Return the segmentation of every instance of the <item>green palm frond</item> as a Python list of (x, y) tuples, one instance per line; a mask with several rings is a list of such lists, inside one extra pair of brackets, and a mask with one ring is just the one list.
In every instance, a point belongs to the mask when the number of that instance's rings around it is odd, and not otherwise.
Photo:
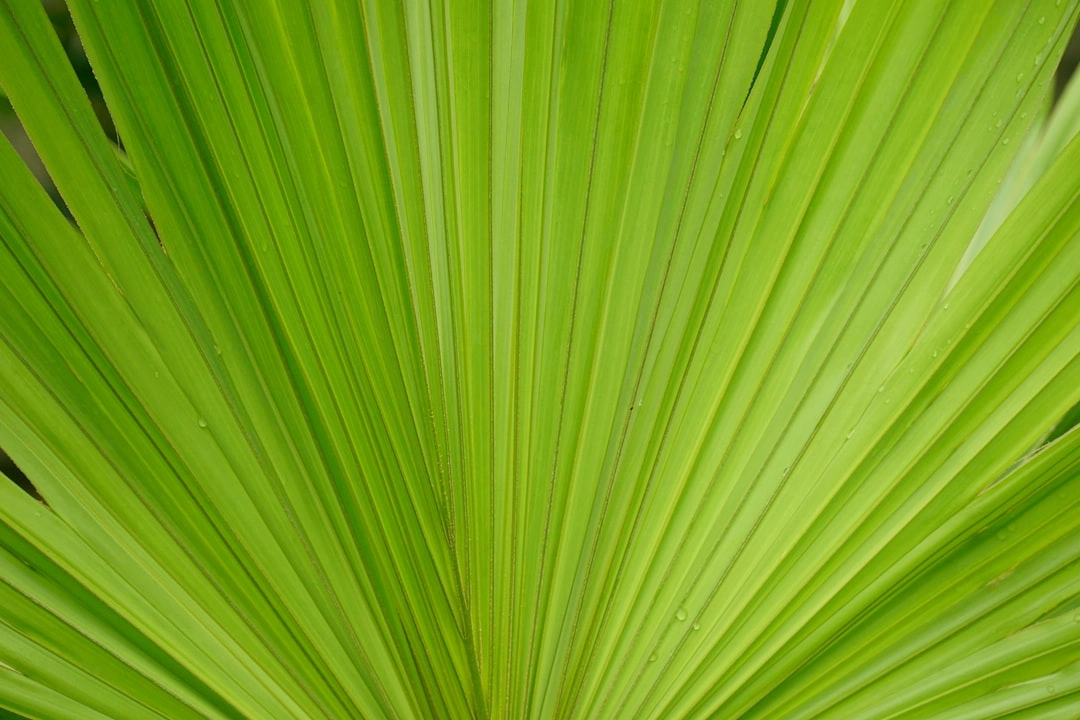
[(1080, 0), (898, 0), (402, 2), (387, 0), (69, 0), (123, 148), (105, 135), (41, 6), (33, 0), (0, 0), (0, 85), (24, 123), (74, 221), (58, 210), (9, 144), (0, 145), (0, 442), (42, 496), (0, 482), (0, 717), (77, 718), (1072, 718), (1080, 716), (1080, 431), (1073, 429), (1080, 385), (1080, 83), (1050, 110), (1053, 71), (1080, 13)]

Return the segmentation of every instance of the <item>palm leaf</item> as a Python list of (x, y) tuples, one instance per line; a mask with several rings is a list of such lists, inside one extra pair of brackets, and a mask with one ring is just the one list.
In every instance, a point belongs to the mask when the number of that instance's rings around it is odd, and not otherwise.
[(601, 717), (890, 718), (1076, 717), (1080, 707), (1080, 432), (1060, 420), (1080, 399), (1080, 147), (1075, 84), (1053, 114), (1046, 103), (1054, 68), (1080, 12), (1078, 0), (673, 2), (398, 3), (373, 1), (231, 3), (71, 0), (70, 7), (124, 146), (106, 139), (40, 5), (28, 0), (0, 1), (0, 84), (26, 126), (75, 222), (60, 213), (7, 143), (0, 143), (0, 441), (44, 498), (0, 483), (0, 709), (27, 718)]

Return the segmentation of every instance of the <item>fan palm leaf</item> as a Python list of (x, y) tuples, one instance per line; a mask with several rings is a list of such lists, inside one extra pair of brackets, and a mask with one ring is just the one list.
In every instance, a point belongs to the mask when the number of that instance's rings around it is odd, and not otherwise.
[(1080, 399), (1080, 86), (1049, 111), (1052, 74), (1080, 11), (1078, 0), (777, 0), (773, 2), (495, 2), (70, 0), (71, 10), (123, 145), (107, 140), (38, 2), (0, 0), (0, 84), (23, 121), (74, 220), (57, 208), (6, 142), (0, 145), (0, 443), (32, 480), (42, 499), (0, 482), (0, 709), (25, 718), (905, 718), (1076, 717), (1080, 712), (1080, 432), (1060, 420)]

